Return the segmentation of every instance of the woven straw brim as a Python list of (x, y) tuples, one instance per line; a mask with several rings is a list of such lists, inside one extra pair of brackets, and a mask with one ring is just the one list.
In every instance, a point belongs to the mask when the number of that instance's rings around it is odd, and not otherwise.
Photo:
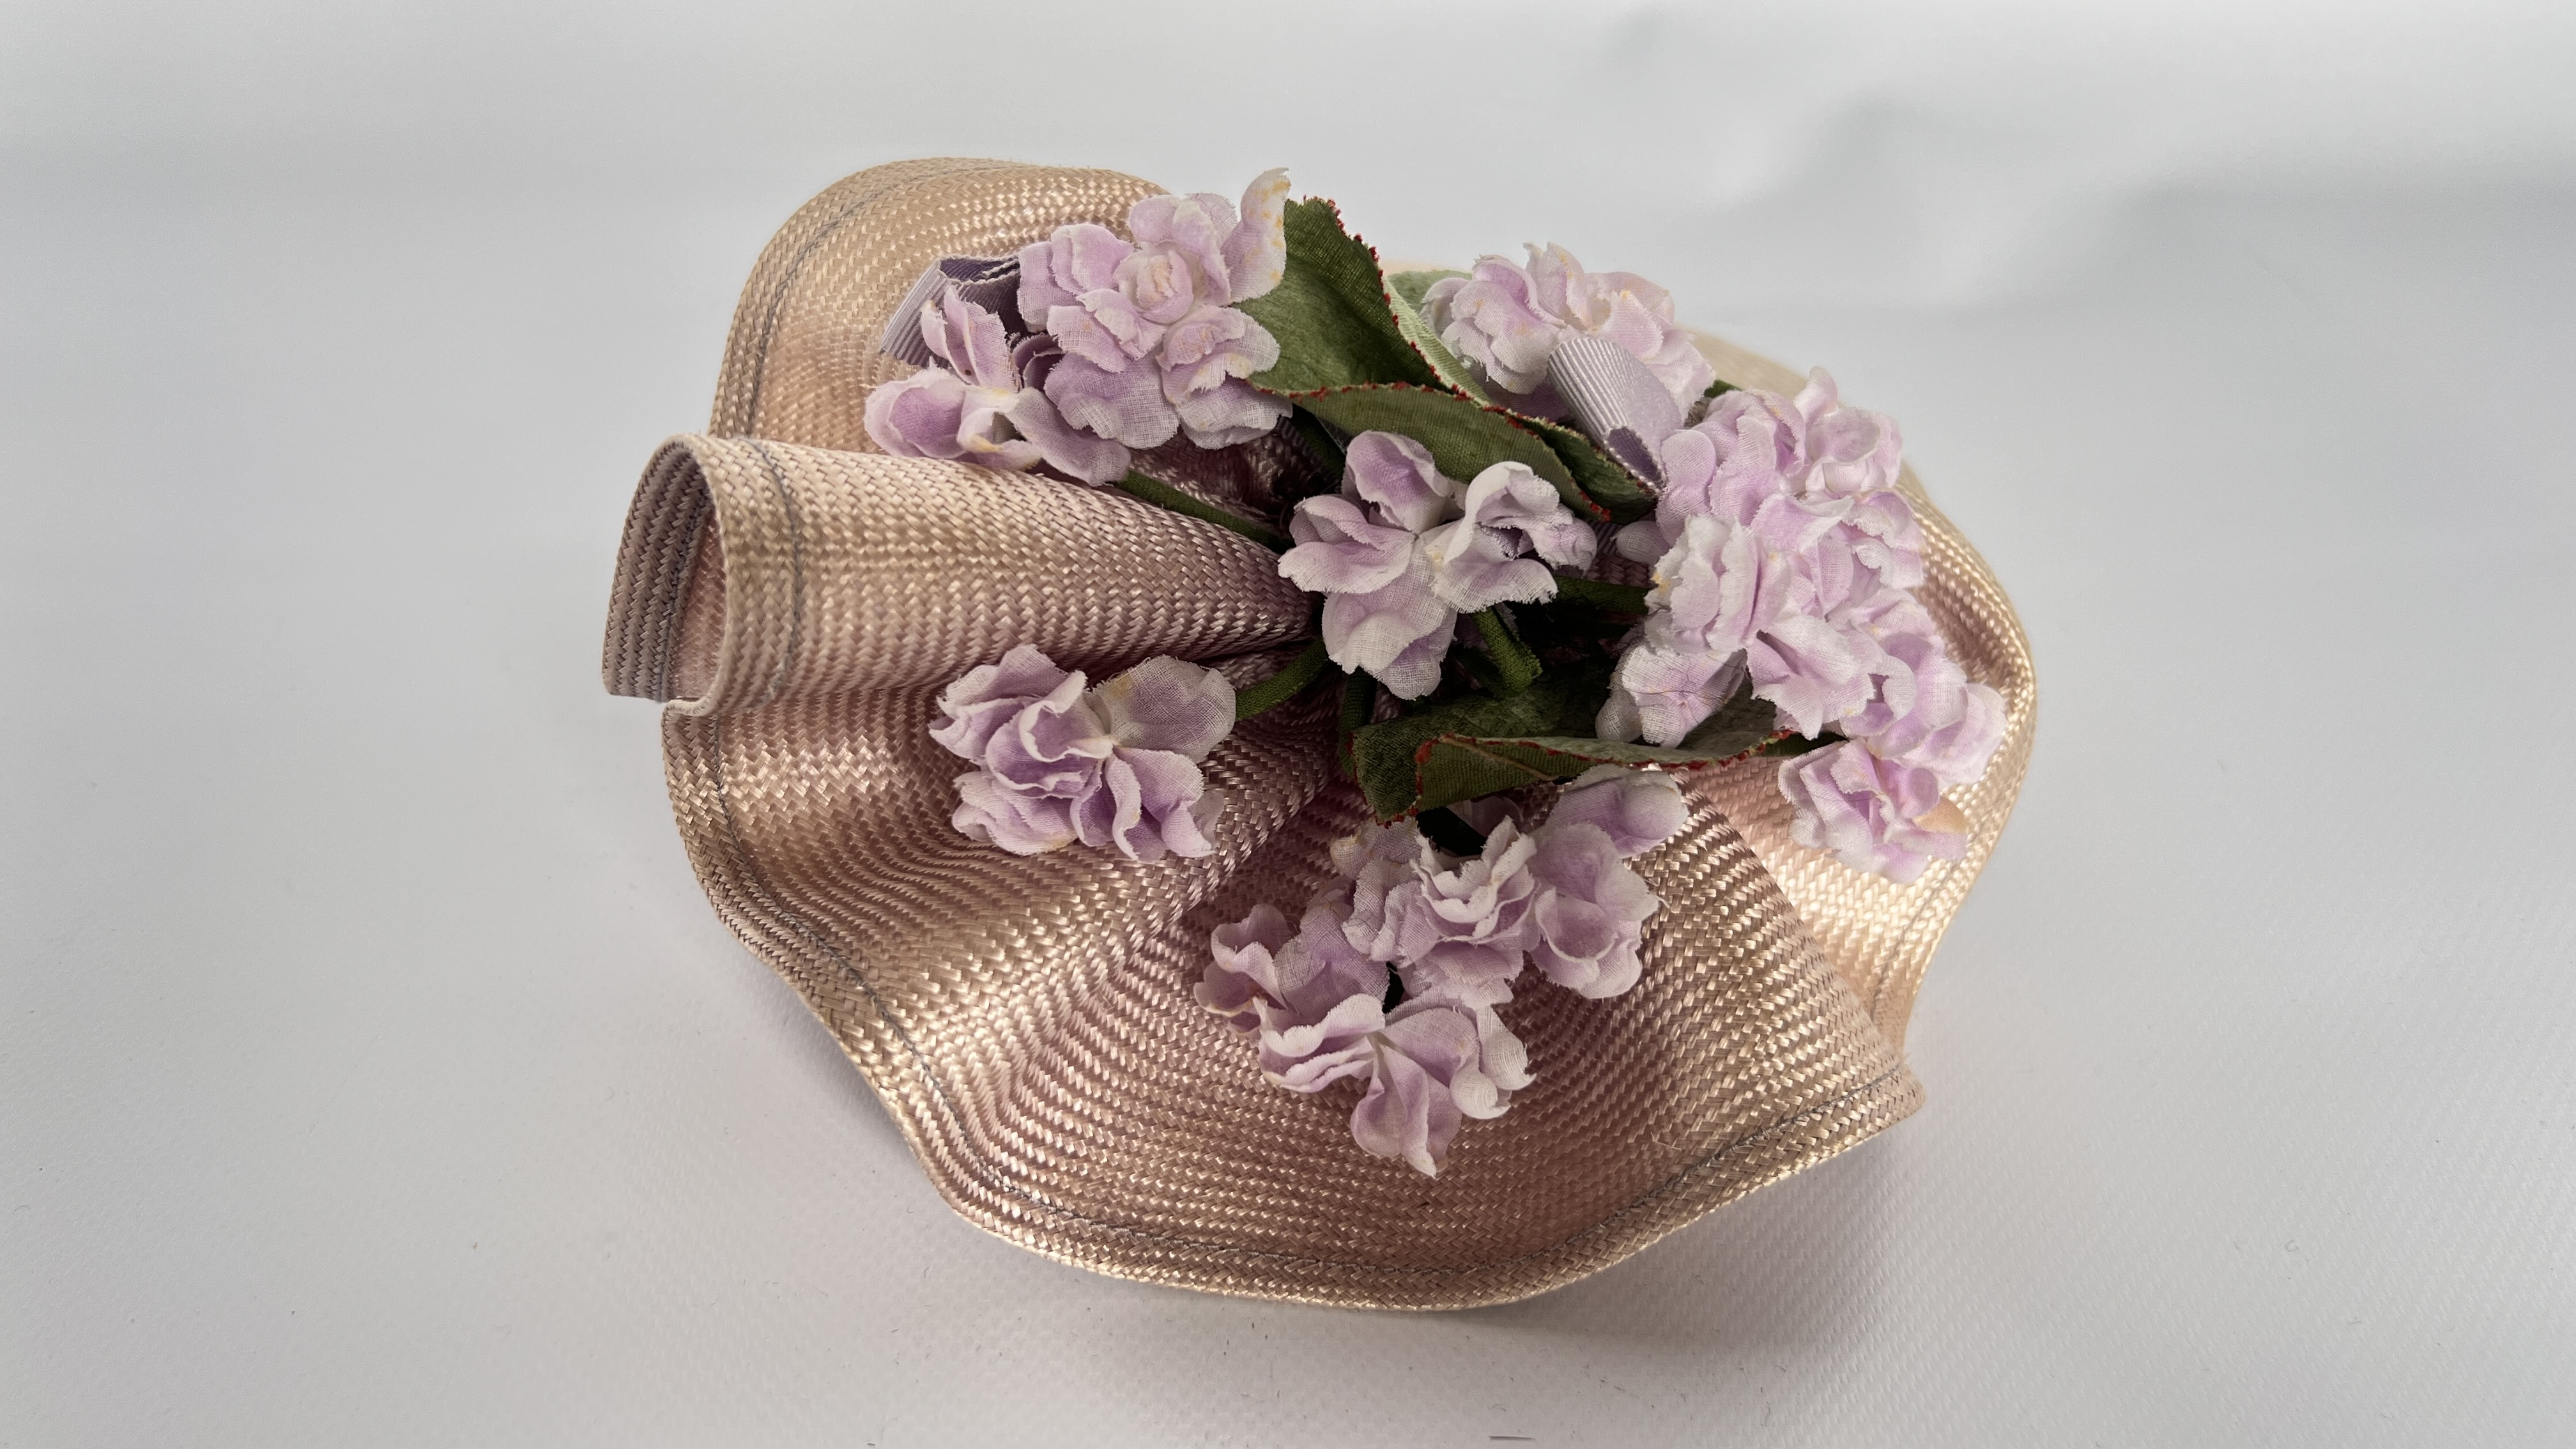
[[(875, 348), (887, 314), (919, 272), (942, 255), (999, 254), (1071, 220), (1122, 227), (1129, 203), (1160, 188), (1112, 173), (942, 159), (881, 167), (846, 179), (797, 212), (760, 259), (736, 316), (710, 434), (672, 439), (651, 460), (628, 520), (604, 664), (613, 691), (670, 702), (663, 720), (669, 787), (692, 864), (724, 920), (801, 993), (873, 1085), (942, 1195), (968, 1220), (1038, 1252), (1108, 1274), (1247, 1296), (1393, 1308), (1452, 1308), (1524, 1298), (1609, 1265), (1730, 1198), (1852, 1146), (1913, 1110), (1921, 1095), (1898, 1050), (1922, 969), (2003, 826), (2029, 754), (2035, 697), (2028, 653), (2010, 606), (1982, 562), (1909, 480), (1929, 532), (1927, 601), (1970, 673), (2006, 697), (2010, 732), (1984, 783), (1953, 796), (1973, 825), (1968, 857), (1900, 888), (1791, 845), (1772, 767), (1755, 764), (1689, 776), (1690, 825), (1637, 865), (1666, 907), (1649, 923), (1641, 985), (1616, 1001), (1587, 1002), (1533, 980), (1504, 1016), (1528, 1045), (1537, 1080), (1501, 1119), (1469, 1124), (1437, 1180), (1357, 1150), (1347, 1129), (1355, 1088), (1292, 1096), (1260, 1081), (1248, 1046), (1193, 1001), (1211, 929), (1266, 900), (1293, 913), (1328, 874), (1327, 847), (1367, 813), (1333, 768), (1320, 705), (1287, 706), (1241, 725), (1205, 766), (1228, 800), (1211, 857), (1143, 865), (1079, 848), (1024, 860), (966, 840), (948, 825), (960, 765), (925, 733), (943, 684), (1022, 641), (1097, 676), (1159, 653), (1211, 662), (1244, 683), (1267, 672), (1310, 630), (1310, 601), (1277, 577), (1273, 556), (1236, 535), (1109, 491), (873, 452), (860, 421), (867, 389), (906, 370)], [(1794, 389), (1777, 367), (1707, 341), (1721, 377)]]

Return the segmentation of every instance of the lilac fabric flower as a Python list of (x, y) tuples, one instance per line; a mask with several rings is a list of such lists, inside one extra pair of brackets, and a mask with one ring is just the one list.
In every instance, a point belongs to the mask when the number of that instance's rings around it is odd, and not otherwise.
[(1532, 962), (1553, 982), (1588, 998), (1606, 998), (1626, 993), (1640, 977), (1643, 922), (1662, 904), (1625, 860), (1610, 835), (1599, 826), (1580, 821), (1551, 821), (1537, 836), (1529, 871), (1539, 887), (1531, 904)]
[(1491, 1006), (1428, 996), (1408, 1000), (1387, 1016), (1384, 1028), (1371, 1039), (1377, 1059), (1369, 1088), (1352, 1116), (1354, 1141), (1373, 1154), (1401, 1159), (1426, 1176), (1436, 1176), (1464, 1118), (1495, 1118), (1508, 1109), (1512, 1093), (1531, 1083), (1525, 1048), (1503, 1025)]
[(1070, 426), (1043, 391), (1029, 382), (998, 316), (964, 299), (953, 285), (922, 312), (922, 339), (942, 364), (879, 385), (868, 396), (863, 417), (870, 438), (890, 454), (958, 460), (1005, 470), (1027, 470), (1043, 464), (1084, 482), (1103, 483), (1124, 476), (1130, 462), (1128, 448)]
[[(1332, 847), (1335, 877), (1314, 895), (1293, 937), (1283, 914), (1267, 904), (1215, 932), (1196, 999), (1239, 1031), (1256, 1037), (1264, 1078), (1290, 1091), (1313, 1092), (1346, 1078), (1369, 1083), (1352, 1116), (1352, 1136), (1365, 1149), (1435, 1175), (1464, 1120), (1498, 1116), (1532, 1079), (1526, 1051), (1495, 1010), (1512, 999), (1510, 981), (1533, 959), (1552, 980), (1589, 997), (1614, 996), (1635, 984), (1644, 922), (1660, 904), (1624, 859), (1660, 844), (1681, 826), (1686, 813), (1676, 783), (1667, 775), (1606, 767), (1585, 773), (1562, 791), (1548, 824), (1527, 836), (1508, 812), (1481, 812), (1492, 828), (1478, 857), (1462, 860), (1434, 847), (1411, 821), (1367, 826)], [(1404, 998), (1391, 1012), (1384, 1007), (1390, 965), (1403, 976)], [(980, 728), (981, 716), (967, 716), (960, 730)]]
[(1260, 1065), (1267, 1080), (1285, 1089), (1310, 1094), (1344, 1078), (1372, 1073), (1377, 1061), (1368, 1037), (1383, 1027), (1388, 969), (1349, 948), (1337, 912), (1327, 900), (1311, 904), (1293, 937), (1277, 908), (1261, 904), (1243, 921), (1218, 928), (1211, 936), (1212, 959), (1195, 993), (1200, 1002), (1240, 1030), (1257, 1036)]
[(1423, 444), (1392, 432), (1369, 431), (1350, 439), (1341, 493), (1302, 500), (1289, 521), (1294, 545), (1281, 557), (1279, 572), (1302, 589), (1327, 595), (1321, 622), (1328, 655), (1345, 673), (1367, 671), (1400, 698), (1420, 698), (1434, 687), (1459, 615), (1508, 601), (1535, 602), (1555, 597), (1556, 584), (1549, 565), (1588, 566), (1596, 545), (1591, 531), (1571, 515), (1552, 485), (1517, 463), (1497, 463), (1465, 486), (1441, 474)]
[(980, 768), (957, 779), (961, 802), (951, 821), (960, 832), (1017, 854), (1040, 854), (1074, 843), (1113, 847), (1132, 860), (1153, 861), (1166, 855), (1203, 856), (1214, 850), (1204, 831), (1222, 809), (1222, 795), (1207, 793), (1199, 763), (1232, 730), (1234, 689), (1219, 672), (1161, 656), (1086, 691), (1084, 674), (1059, 669), (1035, 646), (1020, 645), (995, 664), (978, 666), (952, 684), (939, 699), (943, 720), (930, 731), (935, 741)]
[(1408, 991), (1417, 995), (1446, 988), (1478, 1000), (1510, 980), (1523, 966), (1531, 938), (1528, 914), (1537, 883), (1528, 870), (1536, 844), (1507, 820), (1488, 836), (1481, 855), (1458, 862), (1426, 845), (1411, 877), (1387, 892), (1381, 941), (1391, 943)]
[(1655, 516), (1625, 528), (1615, 542), (1623, 556), (1656, 561), (1648, 618), (1625, 650), (1595, 729), (1604, 737), (1676, 744), (1744, 684), (1810, 739), (1832, 727), (1851, 741), (1793, 763), (1780, 777), (1794, 808), (1793, 836), (1835, 850), (1847, 863), (1912, 880), (1928, 858), (1953, 847), (1956, 831), (1920, 824), (1938, 805), (1938, 789), (1979, 779), (2003, 732), (2001, 696), (1964, 678), (1911, 589), (1924, 580), (1921, 523), (1900, 490), (1902, 437), (1890, 418), (1842, 405), (1832, 377), (1818, 368), (1794, 399), (1752, 389), (1722, 395), (1696, 425), (1665, 437), (1657, 453), (1665, 481)]
[(1506, 602), (1534, 603), (1553, 598), (1557, 588), (1550, 564), (1584, 569), (1592, 562), (1598, 542), (1590, 528), (1572, 516), (1555, 487), (1523, 464), (1506, 461), (1487, 467), (1466, 488), (1455, 520), (1427, 530), (1421, 538), (1434, 592), (1460, 613), (1472, 613)]
[(1939, 783), (1930, 771), (1879, 758), (1862, 742), (1854, 739), (1784, 761), (1780, 774), (1781, 788), (1794, 807), (1791, 836), (1801, 846), (1832, 851), (1847, 865), (1907, 884), (1918, 879), (1932, 858), (1959, 860), (1965, 853), (1965, 817), (1939, 797)]
[(1258, 322), (1231, 304), (1268, 293), (1284, 274), (1285, 171), (1273, 170), (1256, 179), (1244, 194), (1241, 210), (1215, 194), (1146, 197), (1130, 208), (1128, 240), (1090, 222), (1065, 227), (1021, 251), (1021, 315), (1059, 342), (1064, 358), (1044, 377), (1044, 391), (1067, 421), (1131, 448), (1154, 448), (1182, 431), (1200, 448), (1226, 447), (1262, 436), (1290, 411), (1289, 405), (1260, 392), (1242, 380), (1277, 363), (1278, 343)]
[(1677, 649), (1642, 643), (1628, 648), (1618, 663), (1610, 695), (1596, 716), (1595, 733), (1601, 739), (1619, 741), (1645, 740), (1676, 746), (1734, 696), (1747, 678), (1742, 654), (1720, 654), (1701, 649)]
[(1257, 1040), (1264, 1079), (1286, 1090), (1313, 1094), (1338, 1081), (1359, 1077), (1369, 1084), (1352, 1116), (1352, 1136), (1366, 1151), (1404, 1160), (1426, 1175), (1436, 1175), (1463, 1120), (1499, 1116), (1513, 1093), (1531, 1082), (1525, 1050), (1488, 1004), (1434, 995), (1411, 998), (1390, 1013), (1383, 1006), (1389, 970), (1350, 946), (1340, 902), (1329, 888), (1308, 909), (1293, 938), (1280, 911), (1266, 904), (1211, 934), (1211, 962), (1195, 993), (1202, 1004)]
[(1575, 331), (1606, 337), (1637, 358), (1685, 410), (1698, 400), (1715, 375), (1676, 321), (1669, 293), (1640, 277), (1624, 272), (1588, 273), (1564, 247), (1530, 245), (1526, 268), (1495, 255), (1479, 258), (1468, 275), (1436, 281), (1424, 296), (1424, 317), (1440, 338), (1511, 405), (1536, 415), (1556, 417), (1565, 409), (1547, 383), (1547, 365), (1561, 335)]

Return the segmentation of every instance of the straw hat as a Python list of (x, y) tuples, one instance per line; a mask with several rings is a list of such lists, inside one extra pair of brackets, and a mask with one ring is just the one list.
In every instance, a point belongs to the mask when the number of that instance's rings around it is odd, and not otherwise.
[[(943, 256), (1000, 254), (1076, 220), (1120, 228), (1130, 203), (1163, 189), (1114, 172), (937, 158), (876, 167), (834, 185), (792, 216), (757, 262), (733, 322), (708, 432), (671, 439), (650, 460), (626, 523), (603, 666), (611, 691), (660, 701), (674, 814), (698, 877), (726, 923), (804, 996), (878, 1093), (943, 1197), (977, 1226), (1050, 1257), (1116, 1276), (1271, 1299), (1396, 1308), (1458, 1308), (1539, 1294), (1624, 1258), (1721, 1203), (1848, 1148), (1911, 1113), (1922, 1097), (1901, 1050), (1923, 969), (2005, 824), (2029, 758), (2036, 701), (2030, 654), (2008, 600), (1980, 557), (1905, 476), (1927, 534), (1924, 600), (1968, 673), (2004, 696), (2008, 733), (1983, 782), (1950, 796), (1971, 822), (1967, 855), (1898, 886), (1792, 844), (1773, 766), (1756, 762), (1688, 775), (1689, 826), (1636, 866), (1667, 906), (1648, 923), (1641, 984), (1613, 1001), (1534, 991), (1503, 1009), (1538, 1077), (1502, 1118), (1476, 1124), (1437, 1179), (1353, 1149), (1344, 1095), (1292, 1096), (1262, 1082), (1247, 1045), (1192, 998), (1214, 928), (1264, 901), (1295, 907), (1328, 875), (1327, 845), (1369, 817), (1336, 770), (1320, 708), (1286, 706), (1243, 722), (1204, 767), (1229, 798), (1209, 857), (1138, 864), (1101, 851), (1011, 857), (951, 829), (956, 763), (926, 733), (943, 685), (1022, 642), (1096, 676), (1165, 653), (1259, 679), (1310, 633), (1311, 604), (1248, 539), (1114, 492), (875, 451), (861, 422), (869, 388), (911, 369), (877, 350), (889, 314), (921, 271)], [(1799, 379), (1777, 365), (1702, 337), (1721, 379), (1792, 392)], [(1259, 459), (1193, 486), (1242, 507), (1269, 503)]]

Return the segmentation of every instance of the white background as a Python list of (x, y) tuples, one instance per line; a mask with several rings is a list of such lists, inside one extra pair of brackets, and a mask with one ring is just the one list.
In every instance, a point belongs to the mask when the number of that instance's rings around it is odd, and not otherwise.
[[(12, 0), (0, 9), (0, 742), (0, 1444), (1286, 1444), (2531, 1444), (2576, 1442), (2576, 941), (2571, 392), (2576, 392), (2576, 22), (2563, 4), (1415, 5), (133, 5)], [(727, 317), (760, 244), (805, 196), (864, 164), (938, 152), (1099, 164), (1221, 192), (1278, 163), (1394, 254), (1453, 259), (1542, 239), (1669, 283), (1685, 314), (1899, 416), (1923, 474), (2017, 597), (2044, 681), (2039, 749), (2019, 816), (1932, 969), (1911, 1043), (1929, 1105), (1876, 1142), (1722, 1211), (1617, 1269), (1525, 1305), (1445, 1316), (1360, 1315), (1223, 1300), (1093, 1278), (985, 1237), (947, 1213), (828, 1036), (714, 920), (669, 824), (651, 707), (600, 692), (597, 636), (627, 493), (656, 441), (703, 424)]]

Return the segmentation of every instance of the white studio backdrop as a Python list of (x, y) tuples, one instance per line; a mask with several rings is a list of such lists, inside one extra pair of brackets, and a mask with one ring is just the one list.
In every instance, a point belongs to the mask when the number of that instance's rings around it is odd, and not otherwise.
[[(2540, 1444), (2576, 1440), (2576, 1102), (2564, 1048), (2576, 1009), (2566, 591), (2576, 576), (2565, 427), (2576, 378), (2576, 12), (2546, 5), (2048, 5), (142, 6), (0, 6), (1, 655), (14, 667), (0, 841), (0, 1444), (1491, 1444)], [(1930, 973), (1910, 1044), (1929, 1104), (1876, 1142), (1733, 1206), (1600, 1277), (1523, 1305), (1437, 1318), (1347, 1314), (1207, 1298), (1093, 1278), (987, 1239), (946, 1212), (830, 1038), (713, 920), (670, 829), (650, 708), (599, 692), (596, 641), (624, 499), (656, 440), (701, 425), (733, 296), (771, 229), (841, 173), (919, 153), (1099, 164), (1220, 192), (1277, 163), (1394, 255), (1455, 259), (1544, 239), (1670, 285), (1686, 318), (1843, 383), (1901, 420), (1925, 480), (2015, 592), (2043, 677), (2041, 741), (2020, 815)]]

